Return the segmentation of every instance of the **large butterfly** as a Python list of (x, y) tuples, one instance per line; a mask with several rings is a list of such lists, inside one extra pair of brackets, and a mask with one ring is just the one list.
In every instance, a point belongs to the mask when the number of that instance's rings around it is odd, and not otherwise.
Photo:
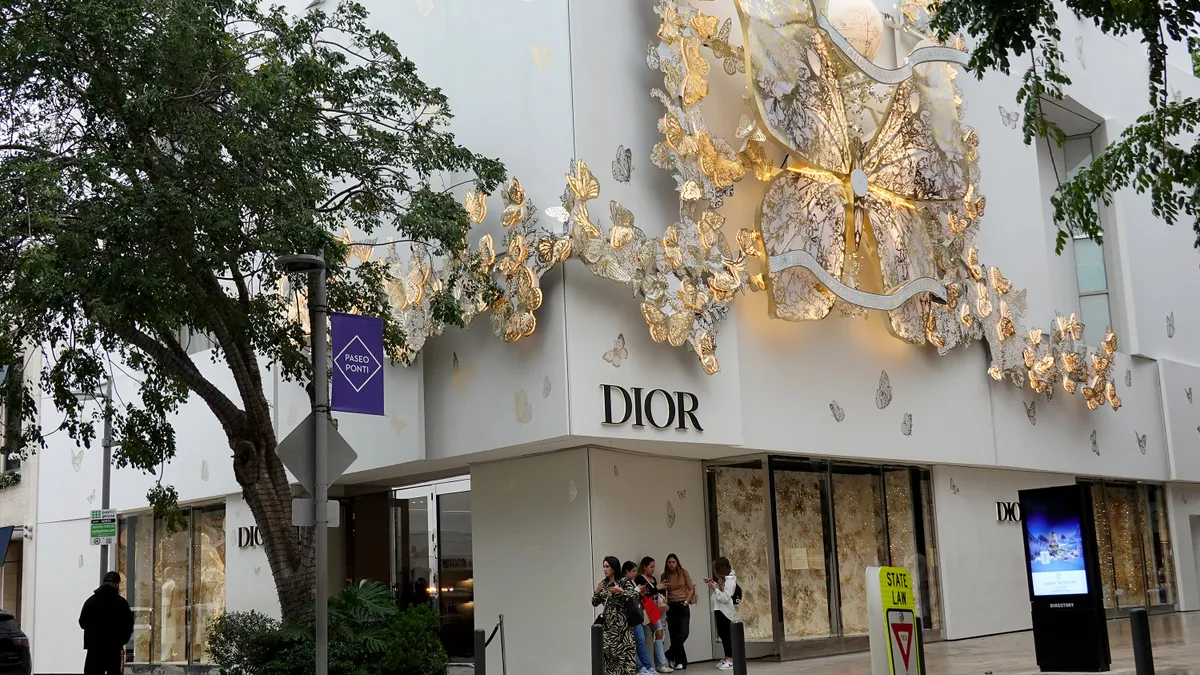
[(852, 137), (838, 71), (847, 67), (830, 36), (819, 25), (812, 0), (737, 0), (750, 62), (748, 75), (759, 123), (788, 153), (791, 164), (773, 178), (761, 205), (758, 225), (771, 266), (769, 278), (772, 316), (790, 320), (824, 319), (838, 298), (857, 304), (889, 311), (891, 331), (903, 339), (923, 343), (930, 293), (945, 298), (930, 248), (941, 227), (927, 206), (964, 199), (970, 182), (965, 139), (967, 131), (958, 121), (950, 65), (928, 62), (912, 67), (913, 75), (894, 87), (888, 107), (870, 138)]

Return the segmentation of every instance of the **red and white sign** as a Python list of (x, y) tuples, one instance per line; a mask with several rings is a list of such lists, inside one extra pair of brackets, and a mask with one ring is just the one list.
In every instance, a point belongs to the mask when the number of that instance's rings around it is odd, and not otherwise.
[(917, 659), (915, 655), (915, 640), (914, 613), (908, 610), (888, 610), (887, 615), (890, 643), (889, 648), (892, 674), (897, 675), (917, 675)]

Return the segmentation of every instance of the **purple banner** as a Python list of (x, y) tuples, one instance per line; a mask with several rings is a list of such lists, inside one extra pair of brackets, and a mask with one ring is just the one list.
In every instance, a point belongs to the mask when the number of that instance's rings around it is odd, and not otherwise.
[(331, 409), (335, 411), (377, 415), (384, 415), (384, 379), (383, 322), (380, 318), (341, 313), (330, 313), (333, 361)]

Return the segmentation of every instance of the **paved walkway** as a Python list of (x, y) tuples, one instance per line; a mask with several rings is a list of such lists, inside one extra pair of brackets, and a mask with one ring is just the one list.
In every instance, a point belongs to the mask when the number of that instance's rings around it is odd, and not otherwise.
[[(1019, 633), (960, 641), (935, 643), (926, 646), (927, 675), (1034, 675), (1039, 673), (1034, 657), (1032, 632)], [(1156, 675), (1200, 675), (1200, 612), (1154, 616), (1150, 620)], [(863, 653), (779, 663), (752, 663), (748, 671), (754, 675), (870, 675), (870, 655)], [(1128, 620), (1109, 621), (1109, 628), (1113, 675), (1133, 675), (1134, 668)], [(697, 664), (691, 669), (702, 673), (714, 668), (709, 664)]]

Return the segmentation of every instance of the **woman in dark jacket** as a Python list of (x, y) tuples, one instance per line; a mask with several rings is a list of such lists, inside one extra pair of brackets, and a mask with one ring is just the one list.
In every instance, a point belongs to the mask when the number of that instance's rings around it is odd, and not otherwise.
[(609, 556), (603, 559), (604, 579), (597, 584), (592, 600), (593, 607), (603, 605), (603, 636), (604, 670), (605, 675), (636, 675), (636, 648), (631, 626), (626, 615), (626, 608), (629, 600), (638, 598), (639, 594), (633, 582), (621, 576), (621, 563), (615, 556)]

